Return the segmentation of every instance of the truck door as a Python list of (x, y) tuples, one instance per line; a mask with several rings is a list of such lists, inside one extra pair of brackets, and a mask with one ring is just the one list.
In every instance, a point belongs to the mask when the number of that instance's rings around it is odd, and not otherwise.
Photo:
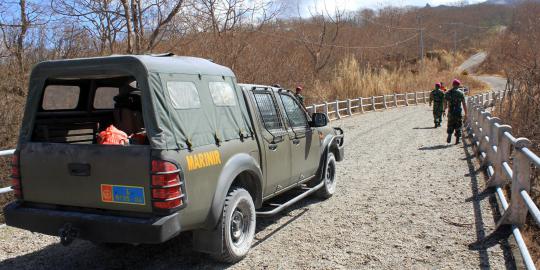
[(292, 176), (295, 181), (299, 181), (312, 176), (315, 174), (319, 164), (320, 152), (320, 144), (318, 132), (309, 126), (308, 122), (308, 118), (305, 111), (297, 101), (297, 100), (287, 93), (282, 92), (278, 94), (285, 113), (284, 114), (287, 124), (287, 130), (290, 138), (291, 148)]
[(261, 143), (261, 151), (265, 159), (263, 166), (263, 171), (266, 176), (266, 181), (265, 196), (276, 192), (290, 185), (292, 172), (291, 157), (291, 142), (279, 113), (280, 113), (277, 103), (271, 91), (267, 90), (254, 90), (252, 92), (259, 114), (259, 121), (263, 127), (262, 132), (259, 136)]

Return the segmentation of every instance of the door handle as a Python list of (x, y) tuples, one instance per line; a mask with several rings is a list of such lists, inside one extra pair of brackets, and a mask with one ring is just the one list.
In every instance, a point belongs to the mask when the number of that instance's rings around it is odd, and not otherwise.
[(91, 167), (90, 164), (80, 163), (69, 163), (68, 166), (68, 170), (71, 176), (90, 176), (91, 171)]
[(278, 145), (276, 144), (269, 144), (268, 148), (273, 151), (277, 149)]
[(292, 140), (293, 144), (298, 145), (300, 143), (300, 139), (294, 139)]

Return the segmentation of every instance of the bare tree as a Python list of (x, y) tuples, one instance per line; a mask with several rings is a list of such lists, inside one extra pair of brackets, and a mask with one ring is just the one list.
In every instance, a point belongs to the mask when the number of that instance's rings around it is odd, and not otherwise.
[[(90, 0), (51, 0), (50, 5), (54, 13), (61, 16), (74, 19), (73, 23), (80, 25), (86, 30), (91, 37), (95, 38), (96, 42), (96, 49), (100, 55), (104, 54), (106, 47), (110, 53), (114, 53), (116, 49), (117, 40), (125, 24), (121, 11), (121, 6), (118, 1), (110, 0), (102, 0), (98, 1)], [(60, 18), (64, 20), (67, 18)]]
[(26, 74), (27, 66), (26, 59), (27, 37), (30, 30), (31, 29), (46, 23), (46, 15), (39, 3), (30, 2), (26, 0), (20, 0), (15, 3), (10, 3), (16, 7), (15, 10), (8, 10), (5, 12), (15, 12), (10, 14), (0, 14), (0, 27), (2, 38), (2, 44), (10, 56), (14, 58), (16, 66), (16, 74)]
[(299, 33), (300, 37), (300, 42), (310, 55), (314, 74), (318, 74), (321, 70), (327, 66), (333, 54), (336, 47), (335, 44), (339, 34), (340, 29), (343, 23), (342, 18), (343, 12), (336, 8), (334, 16), (329, 14), (328, 10), (319, 13), (318, 11), (312, 12), (310, 21), (300, 21), (299, 23), (301, 26)]
[(205, 38), (213, 39), (207, 43), (211, 55), (217, 60), (234, 68), (237, 64), (242, 52), (249, 46), (251, 38), (262, 29), (270, 22), (276, 18), (280, 11), (280, 6), (273, 1), (230, 0), (202, 0), (192, 4), (194, 12), (191, 15), (198, 23), (197, 27), (200, 32), (209, 32), (211, 36), (205, 35)]
[[(136, 0), (121, 0), (124, 13), (123, 14), (126, 23), (125, 26), (127, 35), (128, 53), (140, 53), (144, 51), (152, 51), (161, 40), (163, 31), (182, 10), (185, 0), (179, 0), (174, 1), (168, 0), (160, 0), (151, 2)], [(145, 35), (145, 30), (149, 30), (150, 35)], [(133, 48), (133, 41), (134, 43), (134, 51)]]
[(211, 23), (211, 32), (219, 36), (224, 33), (234, 30), (241, 25), (246, 27), (249, 23), (253, 26), (258, 25), (259, 27), (276, 16), (279, 9), (275, 7), (273, 1), (267, 1), (263, 2), (259, 1), (237, 0), (200, 0), (192, 6), (200, 13), (200, 17)]

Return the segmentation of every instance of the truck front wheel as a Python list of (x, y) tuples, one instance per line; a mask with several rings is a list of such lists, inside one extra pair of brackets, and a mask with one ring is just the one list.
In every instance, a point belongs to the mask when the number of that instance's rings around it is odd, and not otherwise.
[(327, 199), (331, 197), (335, 193), (336, 187), (336, 160), (334, 154), (330, 151), (327, 158), (326, 170), (321, 177), (324, 184), (316, 193), (317, 196), (323, 199)]
[(253, 200), (248, 191), (242, 188), (236, 187), (232, 187), (226, 198), (220, 222), (222, 223), (223, 251), (220, 255), (215, 256), (217, 260), (224, 262), (231, 263), (237, 262), (246, 256), (251, 246), (255, 234), (256, 214)]

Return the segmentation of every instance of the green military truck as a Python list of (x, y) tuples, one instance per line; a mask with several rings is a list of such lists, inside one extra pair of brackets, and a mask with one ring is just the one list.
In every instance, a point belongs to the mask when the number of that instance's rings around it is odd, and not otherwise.
[[(192, 231), (194, 250), (212, 254), (224, 262), (234, 262), (243, 258), (249, 250), (254, 237), (256, 217), (274, 214), (311, 193), (327, 198), (335, 192), (336, 161), (343, 160), (343, 133), (341, 129), (327, 127), (327, 116), (319, 113), (309, 114), (289, 91), (261, 85), (236, 84), (236, 77), (230, 69), (200, 58), (165, 55), (132, 55), (41, 62), (32, 70), (27, 101), (18, 144), (12, 166), (13, 188), (18, 200), (5, 207), (6, 223), (11, 226), (60, 237), (61, 243), (66, 245), (79, 238), (102, 244), (115, 243), (162, 243), (186, 231)], [(131, 136), (128, 144), (117, 145), (100, 145), (97, 137), (105, 128), (111, 125)], [(282, 204), (268, 203), (271, 199), (293, 188), (305, 190)]]

